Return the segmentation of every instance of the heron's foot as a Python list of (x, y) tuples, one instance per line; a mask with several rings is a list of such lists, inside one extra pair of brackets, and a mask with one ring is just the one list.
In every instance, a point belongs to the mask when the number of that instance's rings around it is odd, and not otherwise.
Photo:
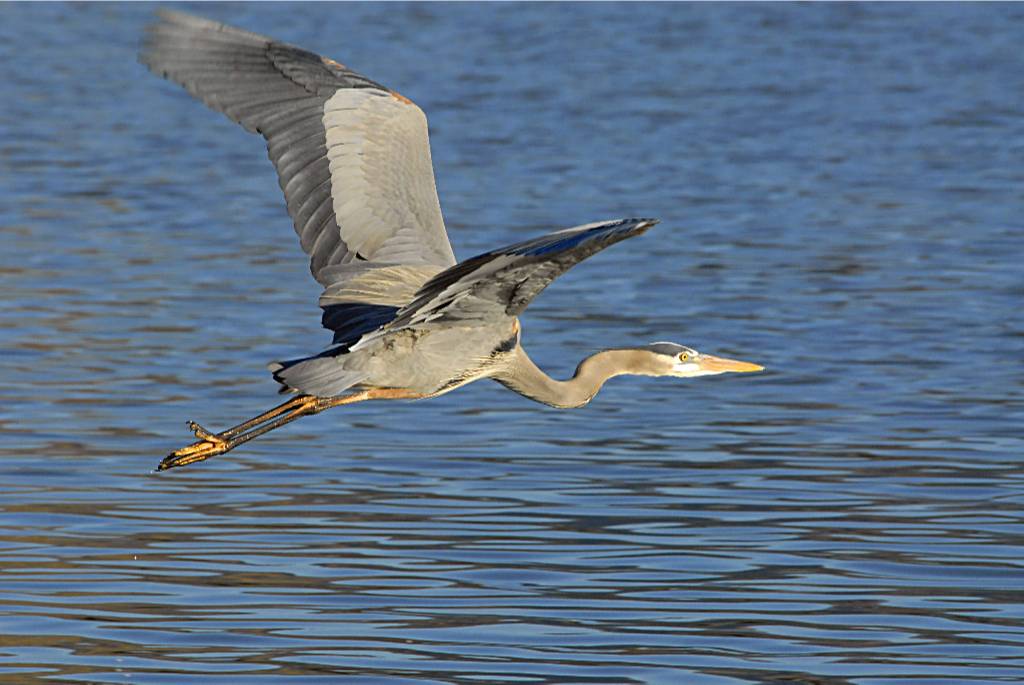
[(203, 441), (211, 442), (224, 441), (222, 437), (209, 431), (196, 422), (191, 420), (186, 423), (196, 437)]
[(192, 464), (229, 451), (233, 446), (230, 440), (207, 430), (194, 421), (189, 421), (188, 426), (199, 440), (192, 444), (174, 451), (162, 460), (157, 467), (155, 471), (161, 471)]

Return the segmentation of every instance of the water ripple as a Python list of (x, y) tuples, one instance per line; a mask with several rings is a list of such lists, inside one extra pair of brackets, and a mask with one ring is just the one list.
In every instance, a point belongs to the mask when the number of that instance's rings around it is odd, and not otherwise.
[(441, 197), (456, 250), (462, 257), (534, 233), (604, 217), (656, 214), (659, 229), (568, 274), (524, 318), (524, 340), (544, 368), (565, 376), (594, 348), (673, 338), (713, 352), (758, 360), (769, 370), (755, 378), (712, 378), (684, 384), (617, 378), (586, 410), (554, 413), (485, 383), (425, 404), (369, 406), (309, 419), (200, 468), (155, 476), (155, 460), (186, 438), (185, 418), (226, 426), (276, 401), (264, 362), (319, 349), (315, 285), (291, 233), (275, 178), (259, 142), (145, 73), (133, 51), (152, 8), (123, 5), (9, 5), (0, 26), (4, 105), (0, 115), (0, 360), (0, 680), (15, 682), (275, 682), (807, 684), (864, 685), (1019, 682), (1024, 676), (1024, 468), (1019, 196), (1021, 117), (1020, 9), (1013, 5), (428, 5), (204, 6), (202, 12), (329, 53), (416, 98), (430, 116)]

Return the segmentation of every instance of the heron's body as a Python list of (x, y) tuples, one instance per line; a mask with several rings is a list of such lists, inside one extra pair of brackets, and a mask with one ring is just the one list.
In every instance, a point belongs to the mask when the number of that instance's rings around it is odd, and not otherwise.
[(498, 376), (512, 365), (520, 350), (517, 320), (513, 318), (509, 322), (435, 330), (411, 328), (385, 335), (354, 351), (317, 358), (327, 360), (319, 363), (333, 365), (359, 379), (352, 388), (401, 388), (413, 395), (425, 398), (444, 394), (475, 380)]
[(301, 245), (310, 257), (311, 272), (324, 289), (320, 298), (323, 326), (334, 333), (331, 347), (312, 356), (270, 364), (275, 380), (297, 396), (276, 408), (216, 435), (192, 423), (198, 441), (169, 455), (158, 468), (181, 466), (221, 453), (302, 416), (368, 399), (416, 399), (438, 396), (480, 378), (491, 378), (525, 396), (558, 408), (586, 405), (608, 378), (623, 374), (683, 377), (761, 369), (755, 364), (719, 359), (670, 342), (605, 351), (584, 359), (570, 380), (554, 381), (536, 366), (521, 347), (519, 315), (548, 284), (572, 266), (612, 244), (645, 233), (657, 220), (632, 219), (598, 222), (551, 233), (458, 262), (448, 240), (433, 177), (426, 117), (412, 101), (328, 58), (253, 33), (179, 13), (163, 12), (151, 28), (140, 58), (148, 67), (185, 87), (191, 94), (266, 140)]

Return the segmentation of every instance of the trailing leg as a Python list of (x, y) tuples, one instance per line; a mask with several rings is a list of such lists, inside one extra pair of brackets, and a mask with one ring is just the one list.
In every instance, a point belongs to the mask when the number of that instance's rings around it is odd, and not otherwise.
[(375, 395), (372, 391), (364, 391), (349, 396), (334, 398), (322, 398), (310, 395), (300, 395), (276, 407), (220, 433), (214, 434), (193, 421), (189, 421), (189, 426), (199, 440), (192, 444), (174, 451), (164, 458), (157, 467), (156, 472), (192, 464), (226, 452), (265, 433), (287, 424), (303, 416), (315, 414), (335, 406), (372, 399)]

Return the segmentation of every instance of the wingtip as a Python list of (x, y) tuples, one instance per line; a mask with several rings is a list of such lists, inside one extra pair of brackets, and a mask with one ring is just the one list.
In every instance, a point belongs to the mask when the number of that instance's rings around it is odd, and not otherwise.
[(216, 23), (211, 20), (195, 15), (162, 7), (158, 7), (153, 13), (154, 19), (145, 28), (147, 32), (159, 31), (161, 27), (166, 27), (172, 25), (180, 27), (188, 26), (193, 23)]
[(642, 234), (655, 225), (660, 223), (660, 219), (655, 218), (637, 217), (632, 217), (618, 220), (612, 223), (616, 226), (622, 227), (632, 235)]
[(177, 24), (185, 26), (190, 25), (218, 25), (221, 23), (203, 16), (164, 7), (160, 7), (154, 10), (154, 14), (163, 22)]
[(586, 227), (603, 227), (607, 228), (614, 227), (627, 227), (631, 230), (645, 230), (659, 223), (661, 219), (645, 217), (630, 217), (615, 220), (611, 220), (588, 225)]

